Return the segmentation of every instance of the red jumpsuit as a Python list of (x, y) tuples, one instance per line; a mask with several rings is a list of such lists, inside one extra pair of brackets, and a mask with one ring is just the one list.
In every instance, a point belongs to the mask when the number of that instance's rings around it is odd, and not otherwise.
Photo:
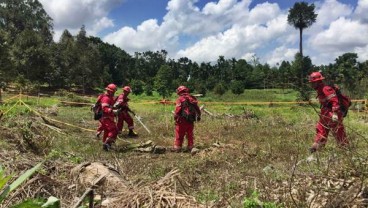
[[(101, 122), (101, 118), (99, 121), (99, 125), (97, 129), (96, 134), (99, 136), (103, 130), (103, 126)], [(102, 94), (98, 96), (97, 101), (98, 102), (102, 103), (101, 102), (101, 98), (106, 94)]]
[[(324, 145), (327, 141), (327, 139), (330, 129), (336, 140), (339, 145), (344, 146), (349, 143), (346, 137), (345, 129), (344, 129), (342, 112), (340, 111), (340, 107), (339, 103), (338, 98), (334, 89), (330, 86), (326, 85), (322, 83), (316, 90), (317, 92), (317, 97), (321, 105), (321, 109), (320, 118), (316, 126), (316, 130), (315, 143)], [(338, 121), (333, 123), (332, 118), (333, 113), (336, 113), (338, 117)]]
[(118, 96), (114, 105), (115, 107), (123, 109), (121, 111), (118, 115), (117, 127), (119, 134), (122, 130), (123, 128), (123, 124), (124, 120), (128, 125), (128, 129), (133, 131), (134, 127), (134, 123), (132, 118), (128, 112), (129, 107), (128, 104), (129, 99), (126, 94), (122, 93), (122, 94)]
[(182, 147), (184, 136), (187, 135), (188, 143), (187, 147), (189, 151), (193, 148), (194, 142), (193, 129), (194, 131), (194, 123), (192, 122), (187, 121), (184, 117), (181, 116), (182, 106), (182, 102), (184, 102), (187, 98), (189, 99), (191, 103), (195, 103), (195, 108), (197, 112), (198, 117), (200, 117), (201, 113), (199, 108), (197, 102), (196, 98), (187, 93), (182, 93), (176, 101), (176, 106), (174, 114), (175, 124), (175, 136), (174, 149), (179, 151)]
[(112, 107), (113, 107), (114, 103), (114, 96), (109, 94), (105, 94), (101, 99), (101, 104), (103, 112), (103, 115), (100, 121), (104, 132), (103, 137), (103, 143), (106, 144), (110, 144), (110, 145), (115, 142), (117, 134), (117, 130), (116, 125), (114, 119), (114, 115)]

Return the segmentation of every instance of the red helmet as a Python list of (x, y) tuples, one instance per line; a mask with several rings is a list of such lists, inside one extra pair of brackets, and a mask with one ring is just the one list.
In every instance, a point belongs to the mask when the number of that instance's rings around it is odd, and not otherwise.
[(178, 95), (184, 93), (189, 93), (189, 89), (187, 87), (183, 86), (179, 86), (176, 91), (176, 92)]
[(309, 78), (309, 82), (315, 82), (320, 81), (325, 79), (321, 73), (319, 72), (314, 72), (310, 74)]
[(108, 85), (105, 89), (112, 92), (116, 92), (117, 90), (117, 89), (116, 85), (111, 83), (111, 84)]
[(128, 86), (126, 86), (122, 88), (123, 90), (130, 93), (131, 92), (131, 88)]

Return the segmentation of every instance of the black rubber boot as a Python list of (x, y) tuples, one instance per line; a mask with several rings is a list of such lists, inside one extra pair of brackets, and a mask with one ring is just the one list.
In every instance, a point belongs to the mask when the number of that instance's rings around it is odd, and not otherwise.
[(99, 139), (102, 132), (103, 131), (100, 131), (96, 132), (96, 139)]
[(105, 151), (109, 151), (111, 147), (110, 144), (105, 143), (104, 145), (103, 143), (103, 150)]
[(134, 129), (129, 129), (129, 131), (128, 136), (131, 137), (136, 137), (139, 135), (137, 133), (132, 130)]

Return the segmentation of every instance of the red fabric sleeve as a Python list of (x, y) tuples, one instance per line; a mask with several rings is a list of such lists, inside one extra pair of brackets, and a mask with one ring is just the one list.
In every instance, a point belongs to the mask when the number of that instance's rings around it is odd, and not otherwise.
[(103, 113), (107, 114), (112, 113), (112, 105), (111, 105), (113, 98), (112, 98), (108, 96), (103, 96), (101, 99), (101, 104), (103, 112)]
[(184, 97), (180, 96), (176, 101), (175, 112), (175, 116), (178, 117), (180, 116), (180, 113), (182, 108), (181, 104), (185, 99)]
[(339, 110), (340, 108), (338, 97), (337, 98), (336, 91), (330, 86), (326, 86), (323, 88), (323, 92), (326, 97), (327, 102), (331, 103), (332, 107), (332, 111), (335, 112)]

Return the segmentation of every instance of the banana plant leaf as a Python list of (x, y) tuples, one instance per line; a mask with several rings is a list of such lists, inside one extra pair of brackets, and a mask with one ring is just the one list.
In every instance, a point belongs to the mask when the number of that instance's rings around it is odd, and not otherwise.
[(7, 186), (6, 187), (1, 193), (0, 196), (0, 204), (1, 204), (3, 200), (7, 197), (8, 194), (14, 190), (19, 186), (25, 181), (28, 179), (42, 166), (43, 162), (41, 162), (32, 168), (28, 170), (16, 179), (14, 182)]

